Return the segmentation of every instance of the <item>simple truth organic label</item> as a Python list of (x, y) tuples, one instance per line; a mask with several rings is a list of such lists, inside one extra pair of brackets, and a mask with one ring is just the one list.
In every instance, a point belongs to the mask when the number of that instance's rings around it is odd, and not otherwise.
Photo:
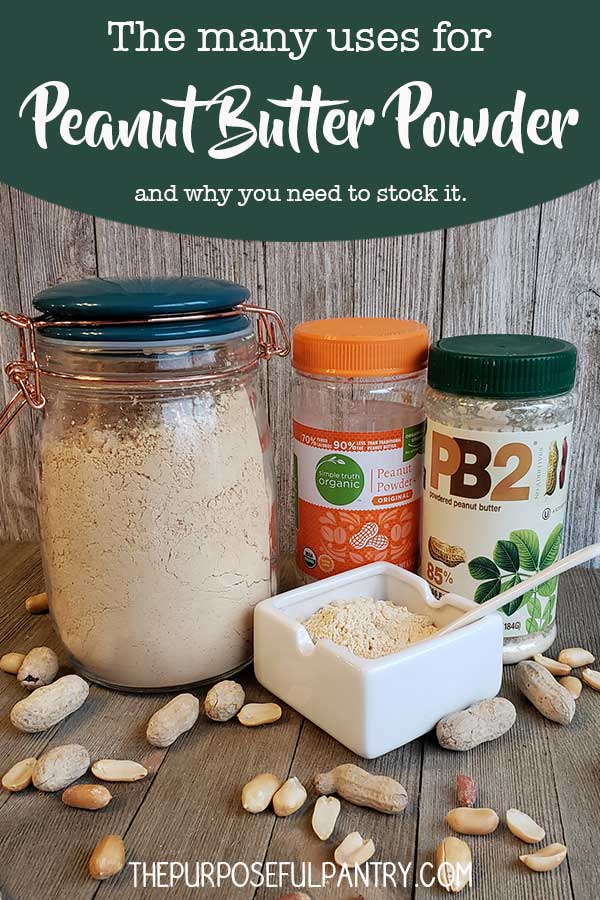
[(422, 491), (424, 423), (389, 432), (363, 433), (336, 432), (312, 428), (294, 421), (294, 475), (296, 495), (296, 555), (299, 568), (314, 578), (321, 578), (376, 561), (387, 560), (414, 571), (418, 564), (419, 525)]
[[(428, 420), (425, 446), (425, 482), (423, 504), (421, 572), (437, 595), (451, 591), (484, 602), (550, 565), (559, 557), (568, 489), (568, 473), (571, 450), (571, 424), (540, 431), (516, 432), (489, 432), (461, 429)], [(555, 619), (557, 578), (552, 579), (502, 608), (507, 636), (530, 634), (546, 629)]]

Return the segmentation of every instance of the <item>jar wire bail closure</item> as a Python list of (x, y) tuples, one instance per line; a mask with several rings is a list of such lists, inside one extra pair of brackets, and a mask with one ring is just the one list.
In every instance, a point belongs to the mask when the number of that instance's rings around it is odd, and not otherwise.
[[(0, 312), (0, 319), (19, 329), (19, 359), (8, 363), (5, 368), (6, 376), (19, 389), (0, 414), (0, 436), (6, 431), (26, 405), (35, 410), (43, 409), (46, 402), (41, 389), (41, 376), (78, 381), (111, 384), (117, 381), (98, 375), (92, 375), (56, 372), (39, 367), (36, 346), (36, 331), (50, 327), (54, 328), (78, 326), (143, 325), (153, 323), (181, 322), (225, 318), (246, 314), (257, 315), (257, 356), (251, 363), (219, 375), (214, 373), (185, 375), (155, 379), (156, 384), (172, 384), (208, 381), (245, 371), (261, 359), (268, 360), (274, 357), (286, 357), (290, 351), (290, 340), (281, 316), (273, 310), (241, 302), (232, 309), (201, 313), (182, 313), (174, 315), (157, 315), (127, 319), (107, 319), (55, 321), (44, 318), (35, 319), (21, 314), (14, 314), (6, 311)], [(140, 385), (144, 382), (137, 379), (119, 379), (118, 384)]]

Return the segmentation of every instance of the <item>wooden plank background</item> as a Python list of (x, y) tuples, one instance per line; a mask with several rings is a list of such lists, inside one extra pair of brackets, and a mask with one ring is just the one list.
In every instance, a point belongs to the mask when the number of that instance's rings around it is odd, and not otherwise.
[[(205, 275), (239, 280), (251, 288), (255, 301), (278, 309), (290, 328), (304, 319), (332, 315), (388, 314), (421, 319), (429, 325), (433, 338), (469, 331), (535, 332), (570, 339), (579, 347), (579, 408), (576, 427), (567, 544), (572, 548), (599, 539), (600, 375), (600, 186), (600, 181), (575, 193), (506, 217), (442, 232), (364, 241), (321, 243), (259, 243), (173, 235), (98, 219), (46, 203), (0, 184), (0, 309), (30, 311), (32, 294), (54, 283), (91, 276)], [(27, 411), (0, 444), (0, 541), (36, 538), (32, 460), (33, 418)], [(275, 435), (276, 459), (282, 514), (282, 544), (285, 551), (291, 548), (291, 491), (289, 468), (290, 389), (289, 361), (275, 360), (262, 380)], [(16, 341), (11, 329), (0, 330), (0, 365), (15, 357)], [(4, 402), (10, 390), (3, 379), (0, 385), (0, 403)]]

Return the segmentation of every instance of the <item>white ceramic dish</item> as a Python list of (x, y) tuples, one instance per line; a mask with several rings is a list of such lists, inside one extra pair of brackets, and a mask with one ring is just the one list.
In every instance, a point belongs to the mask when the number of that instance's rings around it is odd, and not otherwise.
[(414, 612), (428, 615), (440, 627), (476, 605), (469, 600), (455, 599), (452, 606), (434, 597), (424, 579), (388, 563), (376, 563), (287, 592), (262, 602), (255, 609), (254, 666), (258, 682), (355, 753), (367, 759), (378, 757), (407, 743), (432, 729), (441, 717), (499, 693), (502, 676), (503, 623), (498, 613), (437, 639), (433, 637), (397, 653), (376, 659), (363, 659), (326, 639), (314, 645), (302, 622), (327, 603), (361, 597), (389, 600)]

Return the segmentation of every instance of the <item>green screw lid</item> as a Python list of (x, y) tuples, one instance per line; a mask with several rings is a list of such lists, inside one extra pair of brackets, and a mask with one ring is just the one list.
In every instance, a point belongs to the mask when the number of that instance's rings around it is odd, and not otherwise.
[(556, 396), (570, 391), (575, 383), (577, 351), (574, 345), (564, 340), (537, 336), (510, 334), (482, 334), (443, 338), (432, 345), (429, 358), (428, 383), (432, 388), (452, 394), (513, 399), (535, 398)]

